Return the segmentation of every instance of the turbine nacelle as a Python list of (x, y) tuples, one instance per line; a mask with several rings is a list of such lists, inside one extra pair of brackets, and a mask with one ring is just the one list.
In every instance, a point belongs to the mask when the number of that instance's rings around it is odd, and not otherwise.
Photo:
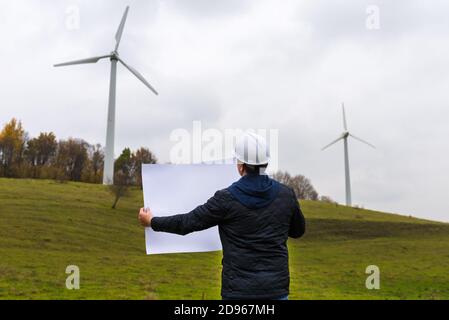
[(110, 58), (116, 60), (120, 59), (119, 58), (119, 55), (117, 51), (112, 51), (110, 55)]
[(373, 148), (375, 148), (375, 146), (368, 142), (362, 139), (355, 136), (349, 132), (347, 128), (347, 124), (344, 106), (344, 104), (342, 104), (343, 122), (343, 126), (344, 130), (343, 132), (338, 138), (322, 148), (322, 150), (324, 150), (341, 140), (346, 139), (349, 137), (351, 137)]

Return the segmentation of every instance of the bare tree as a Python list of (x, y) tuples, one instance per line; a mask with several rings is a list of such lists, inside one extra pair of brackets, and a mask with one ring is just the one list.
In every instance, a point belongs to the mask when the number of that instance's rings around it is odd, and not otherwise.
[(101, 178), (102, 180), (101, 174), (104, 164), (104, 152), (100, 144), (96, 144), (93, 148), (92, 157), (91, 155), (92, 167), (93, 173), (95, 177), (99, 176), (101, 181)]
[(119, 170), (115, 173), (114, 178), (114, 184), (113, 184), (109, 186), (109, 191), (113, 194), (114, 198), (114, 203), (113, 201), (112, 209), (115, 209), (120, 198), (121, 198), (127, 195), (129, 191), (130, 183), (130, 179), (129, 175), (121, 170)]
[(310, 200), (318, 200), (318, 193), (313, 186), (309, 179), (302, 175), (298, 175), (292, 176), (287, 172), (278, 171), (273, 175), (273, 179), (274, 179), (284, 184), (293, 189), (296, 195), (299, 199)]
[(129, 148), (125, 148), (122, 152), (120, 156), (115, 160), (114, 167), (115, 174), (114, 175), (114, 184), (109, 186), (109, 190), (114, 196), (114, 201), (112, 207), (114, 210), (120, 198), (127, 195), (130, 186), (134, 184), (134, 172), (135, 168), (132, 160), (133, 154)]
[(100, 144), (94, 145), (88, 145), (87, 148), (88, 157), (87, 158), (82, 171), (82, 176), (81, 180), (85, 182), (98, 183), (102, 182), (102, 170), (104, 163), (104, 153), (102, 148)]

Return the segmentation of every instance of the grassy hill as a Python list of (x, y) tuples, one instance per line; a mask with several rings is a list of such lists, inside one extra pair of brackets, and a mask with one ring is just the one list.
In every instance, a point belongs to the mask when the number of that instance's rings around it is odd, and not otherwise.
[[(145, 256), (144, 231), (137, 223), (137, 210), (143, 203), (141, 191), (133, 190), (130, 196), (121, 200), (116, 210), (111, 209), (112, 197), (104, 186), (79, 183), (58, 183), (53, 181), (0, 179), (0, 299), (220, 299), (221, 252)], [(449, 299), (449, 225), (402, 216), (315, 202), (305, 202), (301, 204), (307, 220), (307, 235), (299, 240), (289, 239), (291, 278), (291, 299)], [(65, 267), (73, 264), (79, 266), (81, 275), (81, 290), (67, 290), (65, 286)], [(376, 264), (381, 270), (381, 290), (367, 290), (365, 286), (365, 267)]]

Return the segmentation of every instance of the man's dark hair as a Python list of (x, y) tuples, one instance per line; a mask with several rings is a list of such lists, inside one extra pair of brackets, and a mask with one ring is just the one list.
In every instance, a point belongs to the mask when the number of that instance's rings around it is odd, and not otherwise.
[(249, 175), (260, 175), (262, 170), (262, 172), (267, 168), (268, 164), (258, 165), (252, 165), (244, 163), (243, 165), (246, 173)]

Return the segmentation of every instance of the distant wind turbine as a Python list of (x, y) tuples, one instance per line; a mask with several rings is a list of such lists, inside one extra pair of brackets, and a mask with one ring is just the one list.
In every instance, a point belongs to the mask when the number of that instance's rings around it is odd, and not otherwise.
[(53, 65), (55, 67), (82, 64), (86, 64), (95, 63), (104, 58), (110, 58), (111, 64), (109, 95), (108, 110), (106, 139), (103, 178), (103, 184), (113, 184), (114, 174), (114, 147), (115, 125), (115, 115), (116, 93), (116, 80), (117, 60), (124, 66), (150, 89), (153, 93), (158, 94), (157, 92), (139, 72), (132, 67), (126, 64), (119, 56), (118, 49), (129, 10), (129, 5), (126, 8), (115, 36), (116, 44), (114, 49), (110, 54), (62, 63)]
[(350, 171), (349, 165), (348, 146), (348, 137), (350, 136), (355, 139), (375, 149), (375, 146), (355, 136), (348, 131), (347, 126), (345, 111), (344, 104), (342, 104), (343, 120), (343, 125), (344, 131), (338, 138), (321, 149), (324, 150), (336, 143), (340, 140), (344, 140), (344, 154), (345, 174), (345, 178), (346, 200), (346, 206), (352, 206), (351, 194)]

